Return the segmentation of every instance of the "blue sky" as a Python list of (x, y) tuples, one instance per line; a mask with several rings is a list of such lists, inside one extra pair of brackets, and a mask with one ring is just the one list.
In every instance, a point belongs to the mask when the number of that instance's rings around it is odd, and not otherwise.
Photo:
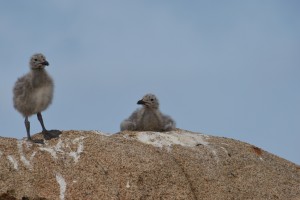
[[(300, 55), (300, 1), (259, 0), (247, 1), (230, 0), (222, 1), (90, 1), (53, 0), (49, 1), (28, 0), (30, 1), (0, 1), (0, 62), (1, 66), (0, 81), (0, 136), (21, 138), (26, 136), (23, 117), (12, 107), (12, 88), (17, 78), (29, 71), (28, 63), (31, 55), (37, 52), (44, 53), (51, 65), (46, 69), (55, 81), (55, 94), (53, 103), (43, 114), (46, 128), (65, 130), (100, 130), (107, 133), (114, 133), (119, 131), (120, 122), (129, 116), (139, 106), (135, 103), (145, 94), (151, 92), (158, 96), (161, 106), (161, 111), (173, 117), (180, 128), (211, 135), (232, 138), (253, 144), (281, 157), (300, 164), (300, 105)], [(42, 130), (35, 115), (30, 118), (32, 134)]]

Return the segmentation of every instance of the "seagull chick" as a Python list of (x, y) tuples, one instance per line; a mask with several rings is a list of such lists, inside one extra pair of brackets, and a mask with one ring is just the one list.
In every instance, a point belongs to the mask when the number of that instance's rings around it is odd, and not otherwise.
[(159, 102), (155, 95), (153, 94), (146, 94), (142, 99), (137, 102), (137, 104), (139, 104), (143, 106), (142, 108), (138, 109), (134, 112), (133, 112), (129, 118), (124, 120), (121, 124), (120, 127), (121, 131), (127, 130), (134, 131), (170, 131), (174, 129), (176, 125), (174, 120), (169, 116), (162, 114), (159, 110)]
[(45, 139), (49, 139), (53, 138), (53, 135), (47, 131), (44, 125), (42, 116), (41, 112), (47, 109), (47, 108), (52, 102), (54, 86), (52, 78), (48, 75), (45, 69), (49, 64), (44, 55), (39, 53), (33, 55), (30, 60), (30, 72), (25, 75), (21, 77), (17, 80), (13, 89), (13, 101), (15, 109), (19, 111), (25, 118), (25, 125), (27, 133), (28, 140), (38, 143), (43, 143), (43, 140), (32, 140), (30, 133), (30, 123), (28, 117), (34, 114), (37, 114), (37, 117), (41, 125), (43, 130), (43, 134)]

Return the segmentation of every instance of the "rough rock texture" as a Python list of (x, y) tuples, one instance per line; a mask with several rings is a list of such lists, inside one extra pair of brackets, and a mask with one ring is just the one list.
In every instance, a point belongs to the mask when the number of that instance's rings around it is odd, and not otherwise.
[[(8, 138), (0, 138), (0, 199), (22, 199), (26, 200), (59, 199), (89, 199), (173, 199), (260, 199), (272, 199), (293, 200), (300, 199), (300, 166), (271, 154), (255, 146), (231, 139), (210, 136), (177, 129), (179, 130), (164, 133), (150, 132), (123, 132), (109, 136), (97, 131), (64, 131), (60, 138), (49, 140), (44, 145), (31, 143), (24, 140), (20, 140)], [(36, 134), (34, 138), (40, 138), (41, 134)]]

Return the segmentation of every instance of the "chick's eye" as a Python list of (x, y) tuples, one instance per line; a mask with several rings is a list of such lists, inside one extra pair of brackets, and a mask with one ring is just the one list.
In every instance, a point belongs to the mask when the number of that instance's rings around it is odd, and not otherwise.
[(151, 99), (151, 101), (154, 101), (154, 99)]
[(34, 61), (37, 61), (37, 59), (34, 59)]

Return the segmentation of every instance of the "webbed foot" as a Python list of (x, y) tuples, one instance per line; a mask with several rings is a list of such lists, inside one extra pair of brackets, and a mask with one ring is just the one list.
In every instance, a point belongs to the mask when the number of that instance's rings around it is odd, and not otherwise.
[(45, 140), (51, 140), (51, 139), (59, 137), (60, 134), (62, 134), (62, 132), (58, 130), (53, 130), (47, 131), (49, 130), (44, 130), (42, 133), (44, 137)]
[(32, 138), (29, 139), (27, 140), (37, 144), (44, 144), (44, 140), (42, 139), (30, 139)]

